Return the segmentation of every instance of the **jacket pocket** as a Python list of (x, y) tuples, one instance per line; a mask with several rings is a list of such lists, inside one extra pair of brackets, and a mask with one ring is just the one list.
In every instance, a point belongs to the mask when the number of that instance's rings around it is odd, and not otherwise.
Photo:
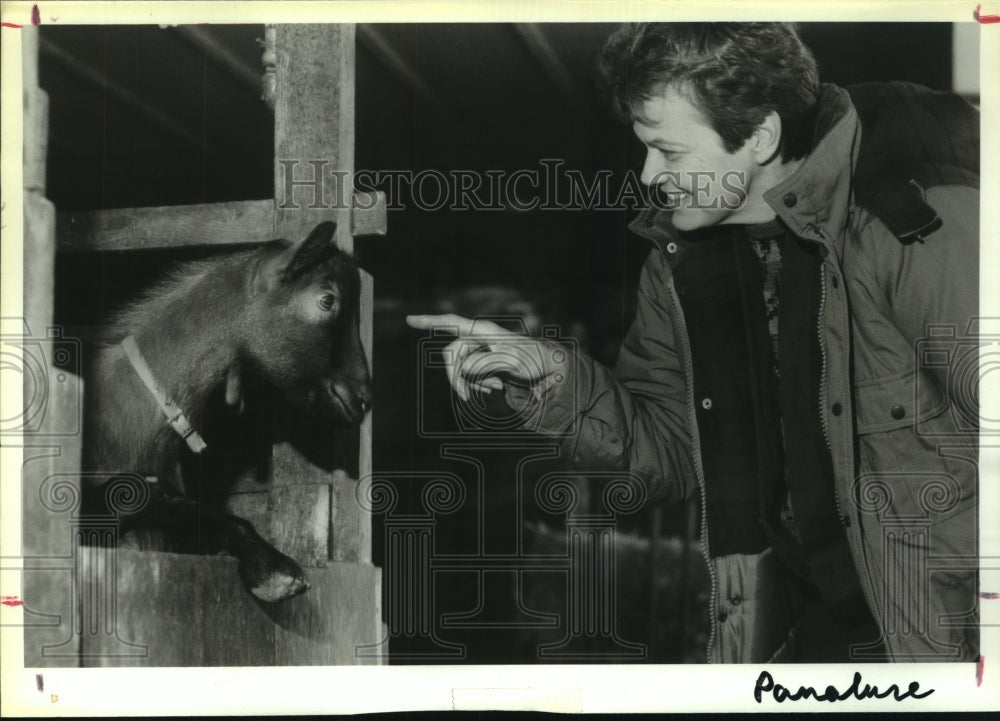
[(937, 524), (970, 509), (976, 502), (977, 470), (976, 437), (963, 435), (954, 420), (950, 400), (936, 381), (925, 374), (907, 371), (887, 377), (857, 382), (855, 402), (857, 437), (857, 474), (851, 496), (860, 509), (872, 513), (883, 521), (918, 517)]
[(855, 406), (857, 433), (861, 435), (894, 430), (923, 423), (944, 413), (949, 404), (947, 397), (935, 380), (925, 374), (919, 374), (912, 369), (894, 375), (855, 382)]

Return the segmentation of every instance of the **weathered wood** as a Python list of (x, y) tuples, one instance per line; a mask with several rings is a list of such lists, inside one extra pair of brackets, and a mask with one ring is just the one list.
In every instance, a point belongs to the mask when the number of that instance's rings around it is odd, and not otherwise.
[(225, 510), (230, 513), (251, 523), (256, 531), (269, 542), (274, 543), (268, 536), (269, 493), (266, 487), (263, 491), (232, 493), (225, 498)]
[(355, 191), (354, 196), (352, 222), (352, 235), (356, 237), (367, 235), (385, 235), (387, 231), (387, 202), (385, 193), (381, 191), (373, 193)]
[[(71, 511), (59, 512), (46, 507), (42, 501), (45, 480), (58, 476), (63, 483), (79, 492), (78, 470), (80, 462), (80, 444), (77, 436), (62, 439), (56, 446), (25, 447), (21, 477), (23, 532), (22, 556), (25, 569), (22, 576), (22, 594), (24, 621), (24, 663), (26, 667), (41, 666), (75, 666), (79, 664), (74, 656), (79, 652), (79, 639), (73, 632), (74, 603)], [(73, 376), (72, 387), (56, 388), (47, 412), (54, 414), (66, 411), (66, 396), (80, 387), (79, 379)], [(43, 656), (45, 647), (62, 646), (64, 657)]]
[[(189, 205), (58, 213), (57, 227), (58, 244), (61, 250), (124, 250), (213, 245), (236, 245), (262, 243), (282, 236), (295, 241), (306, 235), (281, 235), (276, 229), (274, 203), (270, 200), (257, 200), (198, 205)], [(385, 235), (387, 226), (385, 194), (380, 191), (376, 193), (356, 193), (351, 223), (352, 235)], [(44, 184), (44, 155), (39, 169), (26, 174), (26, 183), (30, 175), (35, 184)], [(40, 90), (33, 101), (35, 107), (42, 107), (47, 97)]]
[(337, 561), (371, 563), (371, 523), (370, 514), (360, 506), (356, 494), (358, 482), (345, 473), (338, 473), (331, 484), (332, 496), (332, 525), (330, 550), (331, 558)]
[(329, 535), (331, 527), (331, 489), (329, 485), (293, 485), (273, 488), (270, 493), (267, 518), (268, 526), (267, 538), (280, 550), (304, 567), (321, 567), (326, 565), (329, 558)]
[[(338, 220), (336, 242), (343, 250), (353, 251), (353, 234), (385, 233), (385, 202), (381, 193), (371, 210), (362, 209), (371, 204), (367, 196), (354, 197), (352, 178), (354, 170), (354, 102), (355, 30), (354, 25), (282, 25), (275, 27), (275, 183), (276, 227), (284, 236), (303, 236), (320, 220)], [(293, 482), (328, 489), (332, 525), (327, 529), (328, 557), (351, 563), (332, 563), (327, 569), (308, 569), (312, 588), (305, 594), (281, 604), (277, 615), (276, 664), (335, 664), (360, 663), (354, 648), (381, 639), (380, 572), (370, 564), (370, 519), (355, 500), (353, 474), (370, 467), (370, 419), (360, 430), (360, 442), (346, 452), (352, 459), (338, 459), (338, 469), (331, 473), (311, 464), (289, 444), (276, 444), (273, 451), (275, 492)], [(363, 274), (361, 317), (365, 350), (371, 358), (371, 278)], [(290, 186), (286, 184), (289, 160), (298, 180), (321, 179), (320, 185)], [(283, 511), (284, 515), (314, 517), (309, 509)], [(292, 531), (284, 530), (278, 543), (295, 542)], [(335, 448), (344, 445), (346, 437), (330, 438)], [(325, 499), (302, 496), (304, 503), (323, 503)], [(282, 491), (281, 502), (291, 501), (290, 491)], [(353, 204), (344, 203), (343, 198), (354, 198)], [(324, 536), (316, 531), (317, 542)]]
[[(71, 514), (77, 507), (81, 455), (83, 383), (74, 373), (67, 350), (51, 329), (55, 220), (54, 207), (37, 192), (25, 192), (24, 267), (24, 339), (5, 337), (5, 345), (23, 341), (24, 365), (32, 373), (25, 373), (23, 430), (24, 455), (21, 476), (22, 512), (22, 551), (26, 566), (42, 566), (23, 574), (24, 650), (26, 666), (62, 666), (78, 664), (72, 657), (79, 649), (79, 639), (73, 633), (73, 569)], [(70, 504), (60, 512), (45, 484), (57, 477), (63, 487), (59, 497)], [(44, 657), (43, 648), (61, 644), (65, 657)]]
[[(343, 250), (352, 251), (353, 243), (350, 204), (343, 199), (353, 198), (355, 83), (355, 27), (351, 23), (321, 25), (275, 25), (275, 198), (278, 211), (276, 229), (286, 237), (304, 237), (319, 221), (335, 219), (338, 223), (336, 242)], [(321, 168), (320, 187), (307, 186), (295, 187), (291, 198), (286, 197), (286, 166), (282, 161), (294, 163), (298, 173), (310, 178), (316, 166)]]
[[(87, 666), (245, 666), (274, 664), (275, 625), (244, 587), (237, 574), (235, 558), (213, 557), (116, 550), (117, 583), (106, 574), (113, 572), (102, 563), (103, 549), (87, 548), (84, 556), (86, 565), (93, 566), (97, 573), (85, 573), (84, 593), (93, 598), (115, 587), (117, 634), (112, 636), (82, 633), (82, 653)], [(131, 656), (122, 654), (123, 642), (147, 647), (145, 655)]]
[(276, 624), (275, 661), (276, 665), (326, 665), (378, 663), (358, 657), (357, 646), (376, 644), (382, 638), (381, 609), (381, 570), (369, 564), (332, 562), (327, 568), (309, 569), (309, 579), (313, 587), (303, 594), (276, 605), (274, 616)]
[(259, 200), (210, 204), (121, 209), (89, 212), (59, 213), (57, 231), (60, 250), (123, 250), (172, 247), (258, 243), (281, 237), (275, 233), (273, 200)]
[(55, 208), (44, 196), (46, 172), (45, 166), (48, 122), (47, 97), (37, 86), (38, 44), (38, 30), (25, 28), (28, 32), (22, 32), (22, 64), (25, 69), (24, 84), (22, 88), (23, 105), (24, 223), (23, 263), (24, 317), (32, 332), (44, 335), (46, 328), (52, 324), (54, 300), (55, 234)]
[[(24, 368), (23, 409), (20, 426), (24, 448), (21, 476), (23, 575), (24, 662), (26, 666), (76, 665), (74, 658), (42, 658), (43, 647), (62, 644), (69, 655), (79, 651), (79, 639), (73, 635), (72, 555), (70, 517), (74, 501), (78, 500), (82, 426), (82, 381), (70, 371), (72, 364), (51, 328), (53, 321), (55, 242), (55, 208), (44, 196), (48, 122), (47, 97), (37, 86), (38, 29), (22, 28), (24, 178), (23, 275), (23, 319), (5, 319), (3, 327), (5, 355), (19, 347)], [(66, 504), (53, 503), (43, 484), (58, 474), (64, 484), (67, 511), (52, 510)], [(5, 432), (16, 430), (8, 417), (4, 424), (3, 445), (15, 445), (19, 441)]]
[[(353, 172), (354, 120), (354, 25), (277, 25), (275, 29), (275, 223), (278, 230), (289, 237), (305, 236), (316, 223), (334, 218), (338, 223), (336, 243), (348, 252), (353, 249), (351, 208), (342, 200), (353, 196), (350, 177)], [(333, 480), (330, 472), (314, 465), (289, 443), (277, 443), (272, 450), (275, 487), (296, 484), (311, 486), (329, 485)], [(316, 185), (288, 188), (286, 171), (316, 180)], [(273, 525), (279, 545), (295, 542), (299, 529), (282, 530)], [(315, 541), (329, 546), (330, 528)], [(303, 509), (297, 512), (285, 510), (292, 515), (310, 516), (314, 509)], [(331, 438), (331, 444), (342, 444), (343, 438)]]
[(44, 91), (36, 87), (32, 92), (25, 93), (24, 154), (24, 189), (44, 195), (46, 187), (46, 160), (48, 141), (48, 94)]
[(48, 139), (48, 95), (38, 87), (38, 66), (39, 36), (37, 28), (22, 28), (28, 32), (21, 32), (22, 51), (23, 143), (23, 189), (44, 195), (46, 183), (46, 162)]

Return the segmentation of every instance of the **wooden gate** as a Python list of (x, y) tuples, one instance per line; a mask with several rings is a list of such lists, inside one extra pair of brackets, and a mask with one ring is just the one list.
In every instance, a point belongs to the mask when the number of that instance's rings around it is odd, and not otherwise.
[[(57, 214), (45, 196), (47, 100), (37, 81), (38, 29), (23, 29), (25, 175), (24, 289), (25, 348), (40, 357), (45, 379), (25, 379), (25, 399), (43, 396), (37, 426), (23, 435), (25, 666), (327, 665), (366, 662), (356, 650), (382, 639), (380, 570), (371, 564), (371, 523), (355, 497), (356, 478), (370, 473), (371, 417), (362, 425), (356, 460), (333, 472), (319, 468), (287, 442), (273, 445), (270, 484), (240, 484), (228, 501), (235, 512), (253, 521), (261, 535), (303, 564), (313, 587), (303, 595), (272, 606), (256, 602), (239, 582), (234, 559), (103, 549), (82, 544), (83, 535), (106, 532), (79, 514), (82, 380), (68, 368), (60, 344), (73, 344), (52, 326), (55, 253), (64, 249), (105, 251), (261, 242), (280, 237), (302, 239), (321, 219), (338, 221), (337, 245), (351, 252), (355, 235), (385, 233), (385, 200), (383, 195), (355, 195), (349, 181), (354, 168), (354, 105), (355, 29), (353, 25), (267, 25), (263, 75), (266, 96), (275, 111), (275, 194), (273, 200)], [(316, 203), (309, 176), (318, 166), (307, 161), (325, 161), (322, 170), (336, 169), (337, 186), (327, 183), (327, 192), (353, 201)], [(372, 278), (362, 271), (362, 340), (371, 359)]]

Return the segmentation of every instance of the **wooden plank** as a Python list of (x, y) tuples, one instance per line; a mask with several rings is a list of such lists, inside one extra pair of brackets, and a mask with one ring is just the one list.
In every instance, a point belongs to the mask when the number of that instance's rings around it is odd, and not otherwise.
[(295, 560), (304, 568), (325, 566), (329, 558), (329, 535), (331, 527), (331, 489), (329, 485), (293, 485), (273, 488), (269, 495), (267, 537), (279, 550)]
[(357, 490), (358, 482), (343, 472), (338, 472), (331, 485), (332, 501), (330, 557), (337, 561), (365, 563), (371, 563), (371, 521), (370, 514), (362, 508), (357, 499)]
[(22, 63), (25, 73), (23, 94), (24, 224), (23, 262), (24, 316), (32, 332), (44, 336), (46, 328), (52, 324), (54, 296), (55, 239), (56, 227), (54, 206), (44, 196), (45, 189), (48, 119), (47, 96), (37, 87), (38, 39), (38, 28), (24, 29), (30, 32), (22, 32)]
[[(344, 250), (353, 252), (353, 235), (385, 232), (384, 196), (378, 196), (371, 210), (368, 196), (355, 196), (351, 177), (354, 171), (355, 27), (346, 25), (280, 25), (275, 27), (275, 174), (276, 228), (287, 237), (305, 236), (317, 222), (333, 219), (338, 222), (336, 242)], [(355, 646), (376, 643), (381, 637), (381, 584), (379, 570), (370, 565), (370, 520), (353, 498), (359, 467), (370, 468), (370, 424), (361, 430), (360, 455), (357, 439), (343, 435), (329, 439), (334, 457), (333, 472), (312, 464), (289, 443), (277, 443), (272, 450), (275, 490), (300, 484), (328, 488), (331, 517), (327, 535), (329, 556), (349, 563), (330, 561), (328, 568), (308, 568), (312, 588), (307, 593), (283, 603), (278, 608), (275, 660), (278, 665), (359, 664)], [(371, 277), (363, 280), (362, 325), (370, 355)], [(322, 168), (323, 186), (293, 186), (289, 196), (285, 182), (290, 160), (299, 180), (314, 178), (315, 168)], [(294, 541), (292, 530), (281, 530), (279, 544)], [(282, 513), (312, 518), (309, 508)], [(325, 499), (302, 497), (301, 502), (319, 504)], [(286, 490), (280, 498), (282, 503), (293, 501)], [(342, 198), (354, 198), (354, 203), (344, 203)], [(317, 543), (324, 535), (316, 530)]]
[[(25, 447), (21, 478), (23, 534), (22, 554), (26, 570), (22, 574), (22, 594), (24, 619), (24, 666), (76, 666), (79, 642), (72, 625), (76, 606), (73, 591), (72, 527), (71, 523), (72, 505), (61, 512), (53, 502), (52, 479), (57, 478), (62, 487), (59, 493), (61, 499), (68, 500), (80, 491), (78, 476), (81, 448), (79, 435), (59, 439), (58, 445)], [(68, 382), (52, 389), (47, 415), (56, 416), (73, 408), (78, 410), (79, 404), (70, 400), (82, 384), (72, 375)], [(45, 655), (45, 647), (61, 646), (60, 656)]]
[(57, 233), (60, 250), (124, 250), (173, 247), (261, 243), (278, 237), (274, 225), (274, 209), (272, 199), (199, 205), (186, 205), (108, 210), (104, 211), (60, 213), (58, 217)]
[(46, 162), (48, 142), (48, 93), (36, 87), (30, 91), (26, 88), (24, 94), (24, 165), (23, 186), (25, 190), (44, 195), (46, 187)]
[[(100, 599), (107, 589), (115, 589), (115, 634), (81, 634), (83, 663), (89, 666), (238, 666), (273, 665), (275, 626), (263, 608), (244, 587), (237, 574), (235, 558), (116, 550), (112, 569), (102, 560), (103, 549), (87, 548), (84, 556), (86, 569), (83, 591), (86, 598)], [(146, 646), (140, 655), (133, 655), (133, 645)], [(115, 568), (117, 572), (117, 584), (110, 575)]]
[(277, 625), (275, 631), (275, 664), (280, 665), (332, 665), (378, 663), (376, 659), (363, 659), (358, 656), (357, 646), (377, 644), (383, 637), (381, 620), (381, 570), (368, 564), (331, 562), (327, 568), (309, 570), (312, 587), (303, 594), (276, 605), (274, 615)]
[[(355, 44), (354, 25), (274, 25), (275, 73), (275, 227), (287, 237), (305, 237), (317, 222), (334, 219), (339, 223), (335, 240), (343, 250), (353, 251), (351, 207), (340, 199), (354, 197), (350, 177), (354, 169), (354, 82)], [(313, 464), (291, 444), (283, 442), (273, 446), (274, 483), (276, 487), (297, 484), (310, 486), (329, 485), (334, 481), (331, 472)], [(293, 187), (286, 193), (286, 175), (290, 163), (297, 176), (320, 173), (318, 186)], [(298, 528), (283, 529), (272, 523), (271, 528), (278, 546), (298, 542)], [(306, 508), (297, 512), (285, 509), (285, 515), (310, 517), (314, 510)], [(330, 528), (314, 541), (329, 547)], [(334, 464), (343, 467), (343, 454), (337, 450)], [(333, 438), (330, 443), (339, 448), (345, 439)], [(285, 502), (292, 500), (286, 493)]]
[[(126, 250), (194, 246), (262, 243), (281, 236), (275, 229), (273, 200), (258, 200), (199, 205), (187, 205), (59, 213), (57, 225), (58, 242), (60, 250)], [(385, 235), (387, 227), (385, 194), (380, 191), (376, 193), (356, 193), (351, 227), (353, 235)], [(30, 176), (35, 184), (44, 183), (45, 172), (42, 164), (42, 170), (26, 174), (26, 182)], [(40, 90), (36, 105), (47, 99)], [(286, 235), (289, 240), (300, 240), (300, 236)]]
[[(305, 237), (318, 222), (334, 219), (338, 222), (336, 241), (339, 247), (350, 252), (353, 248), (351, 206), (344, 199), (353, 198), (355, 82), (355, 26), (351, 24), (303, 25), (275, 25), (275, 197), (277, 201), (277, 229), (285, 237)], [(292, 198), (286, 198), (285, 172), (290, 162), (297, 176), (311, 178), (316, 167), (322, 168), (319, 189), (308, 186), (293, 188)]]
[(261, 491), (232, 493), (226, 496), (224, 507), (227, 512), (250, 522), (258, 533), (263, 537), (267, 538), (268, 532), (269, 494), (266, 489)]
[(374, 193), (360, 192), (354, 192), (352, 223), (352, 235), (356, 237), (367, 235), (385, 235), (387, 231), (387, 204), (385, 192), (380, 191)]
[[(5, 319), (2, 327), (5, 360), (9, 352), (20, 346), (24, 373), (22, 417), (4, 419), (2, 439), (4, 445), (24, 444), (21, 474), (21, 552), (25, 568), (21, 590), (24, 630), (24, 666), (75, 666), (80, 641), (73, 633), (74, 608), (70, 514), (78, 509), (82, 427), (82, 380), (70, 371), (72, 363), (57, 365), (56, 351), (66, 351), (51, 329), (53, 320), (55, 241), (55, 208), (45, 196), (48, 114), (47, 97), (37, 86), (38, 28), (21, 29), (23, 81), (24, 194), (23, 261), (23, 318)], [(44, 647), (61, 645), (65, 657), (43, 657)], [(51, 491), (54, 478), (59, 478), (61, 491)]]

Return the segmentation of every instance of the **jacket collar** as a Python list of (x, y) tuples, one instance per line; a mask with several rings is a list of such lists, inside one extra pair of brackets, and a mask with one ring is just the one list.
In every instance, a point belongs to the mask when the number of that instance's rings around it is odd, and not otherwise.
[[(840, 256), (846, 227), (850, 219), (852, 192), (852, 176), (860, 144), (860, 123), (847, 91), (834, 85), (827, 84), (822, 87), (814, 136), (813, 149), (794, 173), (776, 186), (764, 193), (764, 199), (792, 232), (804, 239), (822, 243), (826, 249)], [(683, 240), (670, 221), (670, 211), (650, 207), (643, 210), (629, 225), (630, 230), (664, 247), (665, 243), (676, 242), (683, 247)]]

